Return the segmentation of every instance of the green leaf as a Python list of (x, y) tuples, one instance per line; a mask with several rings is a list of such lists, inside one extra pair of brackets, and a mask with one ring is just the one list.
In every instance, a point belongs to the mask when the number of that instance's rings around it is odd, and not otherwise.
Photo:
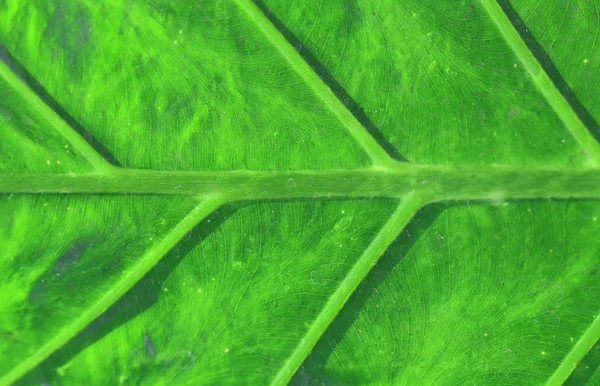
[(231, 1), (173, 2), (164, 0), (90, 1), (0, 0), (0, 244), (0, 384), (283, 384), (291, 380), (297, 384), (560, 384), (568, 378), (571, 384), (598, 382), (595, 344), (600, 336), (600, 289), (596, 286), (600, 249), (595, 237), (600, 230), (600, 136), (599, 50), (595, 49), (600, 22), (595, 2), (578, 5), (555, 0), (547, 7), (516, 0), (422, 1)]

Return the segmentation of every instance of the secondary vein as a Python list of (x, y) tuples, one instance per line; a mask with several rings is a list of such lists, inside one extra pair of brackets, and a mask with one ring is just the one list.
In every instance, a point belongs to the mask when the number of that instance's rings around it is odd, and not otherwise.
[(528, 72), (531, 78), (538, 89), (541, 92), (583, 150), (587, 157), (589, 164), (595, 166), (600, 165), (600, 145), (591, 134), (587, 128), (558, 89), (537, 59), (529, 49), (502, 8), (496, 0), (479, 0), (508, 44), (515, 53)]
[(567, 355), (563, 359), (545, 385), (552, 386), (562, 385), (568, 378), (577, 365), (600, 339), (600, 315), (597, 315), (590, 325), (586, 330)]
[(260, 30), (313, 91), (330, 110), (345, 126), (350, 133), (369, 156), (375, 165), (389, 165), (395, 162), (360, 123), (335, 95), (331, 90), (304, 60), (274, 25), (270, 21), (252, 0), (236, 0), (237, 4), (248, 16), (251, 21), (255, 23)]
[(403, 197), (397, 208), (388, 221), (382, 228), (330, 297), (305, 334), (273, 380), (271, 385), (283, 385), (288, 382), (308, 355), (355, 290), (367, 275), (388, 247), (408, 223), (417, 211), (422, 207), (425, 202), (424, 198), (415, 193), (410, 193)]
[(56, 130), (70, 143), (72, 147), (76, 150), (93, 166), (96, 171), (104, 173), (111, 173), (115, 168), (105, 159), (82, 137), (69, 125), (51, 108), (0, 59), (0, 76), (28, 103)]
[(129, 290), (174, 246), (196, 225), (225, 202), (223, 196), (213, 195), (204, 198), (199, 205), (195, 208), (182, 220), (155, 246), (147, 251), (133, 267), (120, 278), (110, 290), (91, 307), (84, 312), (71, 323), (65, 326), (51, 339), (34, 353), (5, 375), (0, 380), (0, 385), (6, 385), (11, 384), (27, 373), (77, 334), (99, 316)]

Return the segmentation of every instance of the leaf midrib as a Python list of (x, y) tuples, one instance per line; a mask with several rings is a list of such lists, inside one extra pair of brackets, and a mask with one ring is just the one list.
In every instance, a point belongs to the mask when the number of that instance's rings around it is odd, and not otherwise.
[(600, 198), (600, 168), (553, 168), (545, 167), (527, 168), (499, 165), (481, 166), (422, 165), (397, 163), (394, 167), (375, 167), (363, 169), (277, 172), (271, 171), (181, 172), (114, 169), (110, 174), (96, 173), (74, 174), (22, 174), (4, 175), (0, 182), (0, 192), (12, 194), (43, 193), (63, 194), (76, 193), (99, 194), (136, 194), (201, 195), (216, 194), (223, 195), (229, 201), (296, 198), (337, 197), (385, 197), (398, 198), (412, 192), (418, 192), (430, 202), (449, 200), (487, 200), (502, 201), (515, 199), (570, 198)]

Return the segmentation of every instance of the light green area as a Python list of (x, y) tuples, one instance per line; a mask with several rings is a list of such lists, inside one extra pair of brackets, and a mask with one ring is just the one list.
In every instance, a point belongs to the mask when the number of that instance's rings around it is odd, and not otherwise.
[[(538, 55), (510, 3), (487, 0), (457, 2), (421, 1), (230, 1), (176, 2), (153, 0), (124, 2), (0, 0), (0, 60), (0, 110), (0, 292), (0, 384), (283, 384), (292, 378), (299, 384), (469, 384), (560, 384), (576, 369), (569, 383), (596, 382), (598, 361), (592, 348), (600, 335), (600, 306), (597, 286), (600, 177), (596, 123), (565, 89), (556, 73)], [(587, 4), (576, 18), (588, 32), (595, 18)], [(571, 5), (556, 2), (547, 17), (571, 11)], [(596, 34), (570, 34), (593, 47)], [(595, 99), (581, 97), (582, 80), (576, 93), (588, 110)], [(569, 65), (560, 65), (568, 82), (574, 81)], [(384, 260), (370, 272), (386, 249)]]
[[(600, 230), (600, 205), (596, 202), (530, 202), (491, 206), (482, 204), (433, 205), (423, 209), (395, 242), (361, 285), (297, 374), (294, 383), (299, 385), (342, 384), (462, 385), (469, 384), (521, 385), (544, 384), (559, 368), (561, 373), (547, 384), (561, 384), (574, 366), (566, 357), (579, 350), (580, 338), (588, 331), (595, 334), (593, 343), (600, 335), (597, 328), (600, 305), (600, 288), (598, 284), (600, 246), (593, 241)], [(589, 341), (584, 344), (583, 357), (591, 345)]]

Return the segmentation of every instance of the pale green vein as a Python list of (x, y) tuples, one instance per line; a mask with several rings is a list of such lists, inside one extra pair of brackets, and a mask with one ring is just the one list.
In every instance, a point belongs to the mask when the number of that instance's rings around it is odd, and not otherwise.
[(71, 127), (53, 110), (29, 87), (7, 66), (4, 62), (0, 61), (0, 76), (28, 103), (56, 130), (70, 143), (72, 147), (82, 155), (98, 172), (109, 173), (116, 168), (109, 163), (98, 153), (94, 150), (92, 146)]
[(549, 386), (562, 385), (568, 378), (577, 365), (600, 339), (600, 315), (597, 315), (591, 324), (570, 351), (563, 359), (552, 375), (546, 383)]
[(587, 157), (590, 165), (600, 165), (600, 144), (596, 141), (587, 128), (558, 89), (530, 50), (522, 39), (510, 20), (496, 0), (480, 0), (485, 9), (499, 30), (506, 41), (515, 53), (530, 75), (537, 88), (541, 92), (583, 150)]
[(258, 27), (271, 43), (276, 48), (292, 67), (312, 89), (315, 93), (342, 123), (343, 123), (350, 133), (370, 157), (374, 164), (379, 165), (388, 165), (395, 162), (342, 103), (331, 90), (319, 77), (314, 71), (303, 59), (294, 48), (264, 14), (252, 0), (235, 0), (239, 6)]
[(119, 170), (110, 175), (94, 174), (39, 174), (1, 175), (0, 180), (0, 192), (11, 194), (37, 193), (126, 194), (222, 195), (230, 201), (271, 199), (333, 197), (399, 197), (415, 191), (427, 197), (429, 201), (456, 200), (487, 200), (500, 201), (512, 199), (559, 198), (600, 198), (600, 168), (585, 169), (523, 168), (496, 165), (484, 167), (460, 167), (440, 165), (412, 165), (398, 163), (397, 167), (385, 169), (376, 168), (348, 170), (281, 172), (267, 171), (195, 172), (177, 172), (134, 170)]
[(71, 323), (65, 326), (50, 340), (25, 360), (0, 379), (0, 385), (7, 385), (13, 383), (32, 369), (82, 330), (105, 311), (131, 288), (174, 246), (196, 225), (225, 202), (222, 196), (216, 195), (205, 197), (202, 202), (181, 221), (155, 246), (147, 251), (140, 259), (138, 263), (129, 269), (114, 285), (107, 293)]
[(378, 260), (392, 242), (404, 228), (418, 210), (422, 207), (425, 202), (422, 197), (415, 193), (411, 193), (402, 198), (399, 205), (391, 217), (379, 232), (331, 296), (296, 347), (273, 380), (271, 385), (283, 385), (288, 382), (308, 355), (355, 290), (367, 275)]

